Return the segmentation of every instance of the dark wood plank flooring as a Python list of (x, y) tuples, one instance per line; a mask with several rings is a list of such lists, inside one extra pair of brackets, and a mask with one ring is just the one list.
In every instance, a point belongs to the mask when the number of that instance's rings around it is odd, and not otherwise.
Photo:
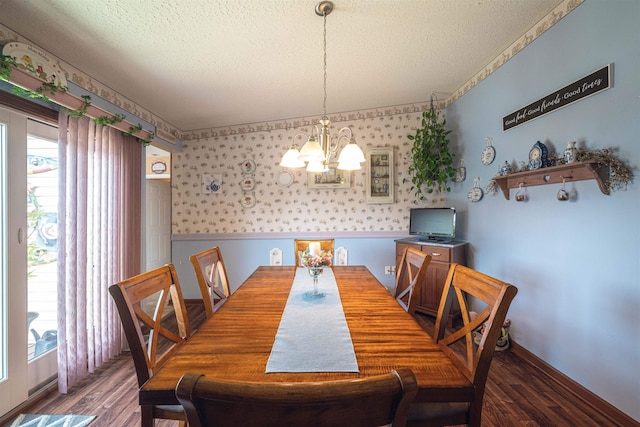
[[(578, 398), (568, 393), (553, 381), (541, 374), (511, 351), (495, 353), (486, 389), (483, 410), (483, 426), (618, 426)], [(72, 413), (98, 416), (89, 427), (114, 426), (140, 426), (140, 413), (137, 401), (137, 383), (131, 358), (126, 352), (105, 366), (66, 395), (53, 391), (21, 412), (28, 413)], [(189, 315), (193, 330), (204, 320), (204, 312), (201, 304), (188, 304)], [(417, 315), (418, 321), (430, 334), (433, 330), (433, 319), (427, 316)], [(156, 427), (177, 426), (177, 422), (156, 421)]]

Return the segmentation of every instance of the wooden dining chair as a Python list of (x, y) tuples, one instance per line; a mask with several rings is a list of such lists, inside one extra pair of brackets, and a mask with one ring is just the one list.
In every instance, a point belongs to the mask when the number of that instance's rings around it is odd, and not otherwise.
[[(185, 305), (177, 275), (173, 265), (169, 264), (124, 280), (110, 286), (109, 291), (115, 302), (134, 363), (138, 381), (140, 387), (185, 343), (190, 336), (190, 329)], [(155, 419), (179, 420), (181, 427), (185, 425), (185, 415), (181, 405), (141, 405), (141, 427), (153, 427)]]
[[(508, 309), (517, 292), (516, 287), (462, 265), (454, 263), (450, 267), (437, 314), (434, 335), (435, 340), (441, 348), (474, 385), (475, 390), (473, 399), (449, 402), (417, 403), (410, 406), (407, 425), (412, 427), (421, 426), (443, 426), (465, 424), (472, 426), (480, 426), (485, 385), (495, 349)], [(461, 308), (462, 324), (455, 325), (451, 330), (447, 330), (448, 316), (455, 299)], [(474, 318), (469, 315), (468, 297), (472, 297), (480, 309), (475, 309), (480, 313)], [(478, 346), (474, 341), (473, 332), (482, 328), (486, 324)]]
[(427, 269), (432, 257), (421, 251), (412, 247), (407, 247), (404, 252), (399, 266), (399, 270), (396, 275), (396, 280), (395, 297), (399, 304), (411, 315), (415, 314), (416, 309), (420, 296), (422, 286), (425, 280)]
[(300, 240), (294, 240), (294, 245), (295, 267), (301, 267), (300, 260), (302, 252), (303, 252), (308, 248), (310, 243), (315, 242), (319, 242), (322, 251), (330, 251), (332, 255), (332, 266), (333, 264), (333, 257), (335, 253), (334, 248), (334, 239), (314, 240)]
[(180, 380), (176, 389), (176, 396), (185, 409), (189, 427), (221, 426), (272, 427), (301, 426), (329, 426), (374, 427), (391, 423), (393, 427), (405, 426), (406, 411), (417, 392), (417, 380), (410, 368), (400, 368), (389, 373), (366, 378), (317, 382), (275, 382), (269, 383), (241, 382), (210, 378), (206, 378), (202, 375), (187, 373)]
[(193, 265), (197, 280), (203, 299), (207, 319), (211, 317), (220, 307), (226, 300), (230, 294), (229, 282), (221, 252), (219, 247), (214, 247), (190, 256), (190, 260)]

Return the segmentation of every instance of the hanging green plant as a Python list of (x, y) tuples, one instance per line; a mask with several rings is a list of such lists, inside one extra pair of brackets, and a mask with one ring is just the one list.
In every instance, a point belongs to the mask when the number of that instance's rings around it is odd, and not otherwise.
[[(410, 191), (414, 193), (419, 201), (425, 200), (424, 190), (428, 193), (450, 191), (448, 183), (456, 177), (456, 169), (453, 165), (454, 155), (450, 152), (448, 136), (452, 131), (445, 129), (446, 120), (438, 121), (438, 115), (434, 109), (432, 100), (431, 109), (422, 113), (422, 127), (417, 129), (414, 135), (406, 135), (414, 143), (411, 149), (412, 161), (408, 168), (411, 184)], [(408, 182), (407, 177), (402, 182)]]

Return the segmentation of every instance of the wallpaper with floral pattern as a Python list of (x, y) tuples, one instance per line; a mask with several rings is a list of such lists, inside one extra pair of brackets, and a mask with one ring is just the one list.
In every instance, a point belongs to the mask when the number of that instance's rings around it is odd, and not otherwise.
[[(301, 119), (295, 123), (305, 124), (296, 128), (292, 123), (278, 123), (247, 125), (243, 127), (213, 130), (210, 136), (183, 141), (183, 153), (174, 154), (172, 161), (172, 214), (173, 234), (279, 232), (391, 231), (407, 231), (409, 208), (416, 205), (408, 183), (403, 183), (410, 160), (411, 141), (407, 138), (421, 123), (421, 111), (428, 105), (391, 108), (383, 111), (374, 110), (330, 117), (332, 136), (342, 127), (350, 127), (359, 146), (364, 150), (374, 147), (393, 147), (395, 164), (395, 204), (366, 204), (365, 199), (365, 168), (352, 172), (350, 188), (308, 188), (305, 168), (289, 170), (294, 174), (293, 183), (287, 187), (278, 184), (278, 175), (285, 169), (278, 165), (282, 156), (293, 142), (295, 135), (299, 132), (309, 133), (314, 119)], [(215, 194), (204, 194), (202, 175), (222, 175), (221, 191)], [(419, 206), (445, 206), (447, 196), (438, 194)], [(243, 191), (242, 181), (248, 176), (254, 177), (255, 185), (251, 191)], [(255, 205), (246, 208), (240, 201), (247, 193), (255, 197)], [(256, 163), (255, 171), (249, 174), (243, 165), (247, 159)], [(298, 137), (296, 143), (301, 146), (305, 139)]]

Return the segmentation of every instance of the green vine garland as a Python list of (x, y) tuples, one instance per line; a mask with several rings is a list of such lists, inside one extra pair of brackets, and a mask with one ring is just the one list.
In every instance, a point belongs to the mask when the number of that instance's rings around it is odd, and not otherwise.
[[(66, 92), (68, 88), (49, 82), (44, 82), (34, 92), (12, 84), (12, 93), (17, 96), (26, 97), (33, 99), (41, 99), (46, 102), (52, 102), (47, 95), (54, 95), (58, 92)], [(16, 59), (11, 56), (5, 55), (1, 55), (0, 70), (0, 80), (5, 80), (11, 84), (10, 78), (11, 74), (11, 66), (18, 68), (22, 67), (34, 74), (37, 74), (35, 68), (31, 65), (24, 66), (17, 64)], [(85, 115), (92, 102), (91, 96), (82, 94), (83, 104), (78, 110), (73, 110), (63, 107), (67, 112), (69, 116), (76, 117), (81, 117)], [(117, 114), (112, 117), (104, 116), (92, 119), (95, 124), (106, 126), (121, 122), (126, 118), (124, 115)], [(134, 137), (145, 146), (149, 145), (155, 137), (155, 132), (147, 131), (149, 135), (149, 139)], [(144, 128), (139, 124), (130, 128), (129, 132), (121, 132), (126, 136), (133, 136)]]
[(105, 126), (114, 124), (120, 122), (124, 121), (125, 117), (126, 116), (119, 114), (117, 114), (112, 117), (107, 116), (103, 116), (96, 118), (92, 119), (94, 122), (96, 124)]
[(123, 135), (128, 136), (132, 136), (134, 137), (145, 146), (148, 146), (155, 137), (155, 133), (150, 131), (147, 131), (149, 135), (149, 138), (147, 139), (140, 138), (133, 135), (143, 130), (142, 126), (143, 125), (139, 124), (138, 125), (130, 128), (129, 132), (123, 132)]
[(83, 103), (79, 110), (73, 110), (63, 107), (60, 108), (65, 108), (69, 116), (74, 117), (81, 117), (85, 115), (88, 107), (91, 105), (91, 96), (87, 95), (84, 95), (80, 97), (83, 99)]
[(18, 67), (15, 58), (6, 55), (2, 55), (2, 60), (0, 66), (0, 79), (4, 80), (9, 81), (11, 72), (10, 66)]

